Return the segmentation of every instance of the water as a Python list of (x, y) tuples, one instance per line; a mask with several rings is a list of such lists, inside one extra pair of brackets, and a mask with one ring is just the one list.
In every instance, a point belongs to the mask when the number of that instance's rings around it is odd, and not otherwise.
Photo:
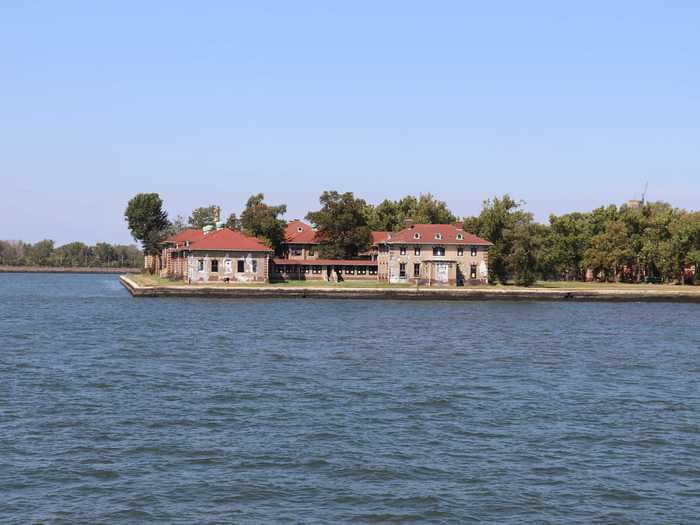
[(700, 306), (684, 304), (648, 304), (267, 300), (132, 299), (111, 275), (0, 275), (0, 523), (9, 523), (564, 523), (698, 523), (700, 507)]

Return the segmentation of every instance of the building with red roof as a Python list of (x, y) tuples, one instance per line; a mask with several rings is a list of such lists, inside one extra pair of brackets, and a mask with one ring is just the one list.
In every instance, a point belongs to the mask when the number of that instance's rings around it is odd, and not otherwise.
[(192, 282), (269, 282), (269, 262), (272, 250), (259, 239), (228, 228), (220, 228), (213, 230), (184, 230), (166, 240), (163, 252), (164, 268), (160, 275)]
[(287, 224), (284, 233), (285, 243), (283, 247), (283, 257), (295, 260), (303, 260), (318, 258), (318, 252), (317, 247), (320, 243), (315, 231), (310, 225), (298, 219), (294, 219)]
[(259, 239), (228, 228), (186, 229), (170, 237), (164, 242), (162, 275), (194, 282), (267, 282), (271, 279), (282, 280), (385, 280), (392, 283), (411, 283), (431, 286), (442, 285), (486, 284), (488, 280), (488, 251), (492, 243), (463, 230), (462, 225), (444, 224), (417, 224), (407, 221), (404, 228), (398, 232), (379, 231), (371, 232), (371, 248), (357, 257), (348, 259), (321, 259), (318, 252), (320, 240), (312, 226), (298, 219), (287, 223), (281, 257), (273, 257), (272, 250)]
[(488, 280), (488, 250), (492, 243), (463, 230), (461, 226), (449, 224), (417, 224), (407, 221), (405, 227), (397, 232), (382, 232), (376, 238), (378, 270), (378, 278), (394, 283), (410, 283), (432, 285), (486, 284)]

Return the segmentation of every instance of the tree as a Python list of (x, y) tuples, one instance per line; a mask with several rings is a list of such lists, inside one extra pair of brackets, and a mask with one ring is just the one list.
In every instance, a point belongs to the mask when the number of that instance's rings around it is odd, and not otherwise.
[(366, 214), (366, 202), (361, 199), (356, 199), (352, 192), (340, 193), (333, 191), (324, 191), (320, 198), (321, 209), (307, 214), (305, 218), (317, 227), (317, 234), (321, 241), (319, 251), (320, 257), (333, 258), (352, 257), (365, 250), (369, 247), (371, 237)]
[(608, 224), (606, 230), (591, 239), (591, 244), (585, 255), (585, 264), (597, 274), (602, 273), (607, 281), (611, 276), (618, 283), (624, 267), (633, 263), (633, 252), (630, 247), (627, 227), (622, 221), (615, 221)]
[(205, 207), (200, 207), (193, 210), (188, 220), (190, 227), (197, 229), (201, 229), (208, 225), (213, 225), (216, 221), (220, 220), (220, 207), (216, 205), (210, 205)]
[(241, 228), (241, 222), (238, 218), (235, 213), (231, 213), (227, 219), (225, 225), (225, 227), (230, 229), (233, 230), (240, 230)]
[(172, 221), (167, 229), (167, 236), (173, 236), (182, 231), (188, 228), (188, 225), (183, 216), (178, 214), (173, 221)]
[(545, 271), (565, 280), (576, 279), (585, 280), (584, 255), (590, 244), (591, 229), (587, 214), (579, 213), (571, 213), (560, 216), (550, 215), (548, 229), (544, 234), (544, 248), (541, 262)]
[(125, 220), (134, 239), (141, 242), (145, 255), (158, 255), (160, 248), (160, 244), (167, 234), (167, 229), (170, 225), (166, 213), (162, 208), (163, 202), (157, 193), (140, 193), (130, 200), (125, 211)]
[(404, 222), (407, 218), (418, 224), (448, 224), (456, 222), (457, 218), (449, 209), (444, 201), (435, 200), (433, 194), (421, 194), (418, 198), (409, 195), (397, 201), (385, 200), (375, 207), (367, 205), (366, 212), (368, 225), (372, 230), (383, 231), (400, 231), (404, 226)]
[[(245, 208), (240, 217), (240, 225), (243, 231), (249, 235), (259, 237), (263, 240), (278, 253), (284, 241), (284, 231), (286, 227), (286, 222), (279, 217), (285, 213), (287, 208), (284, 204), (276, 206), (267, 205), (264, 201), (264, 194), (262, 193), (251, 196), (248, 200)], [(235, 225), (235, 215), (233, 215), (233, 221)], [(232, 220), (231, 216), (228, 220)]]
[[(533, 222), (532, 214), (523, 210), (523, 202), (516, 201), (507, 194), (500, 198), (496, 197), (485, 201), (480, 216), (465, 219), (463, 225), (464, 229), (491, 241), (493, 245), (489, 250), (489, 268), (490, 280), (505, 283), (514, 274), (513, 260), (514, 241), (518, 235), (528, 231), (526, 228)], [(521, 262), (525, 259), (517, 259)]]
[(510, 240), (511, 246), (508, 258), (508, 268), (513, 277), (515, 284), (521, 286), (530, 286), (536, 282), (538, 274), (538, 262), (539, 238), (537, 230), (537, 225), (524, 222), (520, 222), (507, 234), (513, 238)]
[(92, 250), (95, 260), (97, 266), (101, 266), (103, 267), (110, 266), (112, 262), (115, 258), (115, 251), (113, 246), (107, 243), (102, 242), (95, 245)]
[(66, 267), (88, 267), (92, 265), (93, 253), (92, 248), (81, 242), (72, 242), (56, 248), (52, 256), (52, 265)]
[(42, 240), (29, 247), (25, 256), (25, 264), (36, 266), (46, 266), (50, 264), (52, 254), (54, 250), (54, 242), (51, 240)]

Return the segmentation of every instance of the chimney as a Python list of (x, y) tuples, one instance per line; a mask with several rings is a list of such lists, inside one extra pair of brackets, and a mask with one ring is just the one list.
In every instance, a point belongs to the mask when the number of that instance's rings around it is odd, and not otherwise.
[(404, 219), (403, 224), (404, 228), (409, 228), (409, 229), (414, 227), (414, 221), (411, 219)]

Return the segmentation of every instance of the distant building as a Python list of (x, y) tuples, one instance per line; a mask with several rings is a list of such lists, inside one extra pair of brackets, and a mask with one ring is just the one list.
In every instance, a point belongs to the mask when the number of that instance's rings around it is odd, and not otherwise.
[(482, 284), (488, 283), (488, 249), (493, 244), (465, 231), (460, 226), (445, 224), (413, 224), (409, 222), (404, 229), (398, 232), (376, 232), (377, 245), (378, 277), (393, 283), (411, 283), (427, 285), (449, 285)]
[(256, 238), (227, 228), (220, 228), (212, 231), (192, 230), (185, 230), (166, 240), (162, 256), (163, 264), (161, 275), (176, 279), (183, 279), (189, 282), (269, 282), (269, 263), (272, 250)]
[(371, 245), (368, 250), (352, 258), (338, 259), (322, 259), (319, 255), (320, 240), (312, 226), (296, 219), (287, 225), (280, 257), (273, 257), (272, 251), (258, 239), (223, 227), (185, 230), (165, 240), (161, 258), (161, 276), (193, 282), (267, 282), (271, 280), (320, 280), (336, 282), (350, 280), (381, 280), (393, 283), (409, 283), (430, 286), (457, 286), (488, 283), (488, 251), (491, 243), (463, 230), (460, 225), (440, 224), (412, 224), (409, 220), (400, 232), (372, 232)]

